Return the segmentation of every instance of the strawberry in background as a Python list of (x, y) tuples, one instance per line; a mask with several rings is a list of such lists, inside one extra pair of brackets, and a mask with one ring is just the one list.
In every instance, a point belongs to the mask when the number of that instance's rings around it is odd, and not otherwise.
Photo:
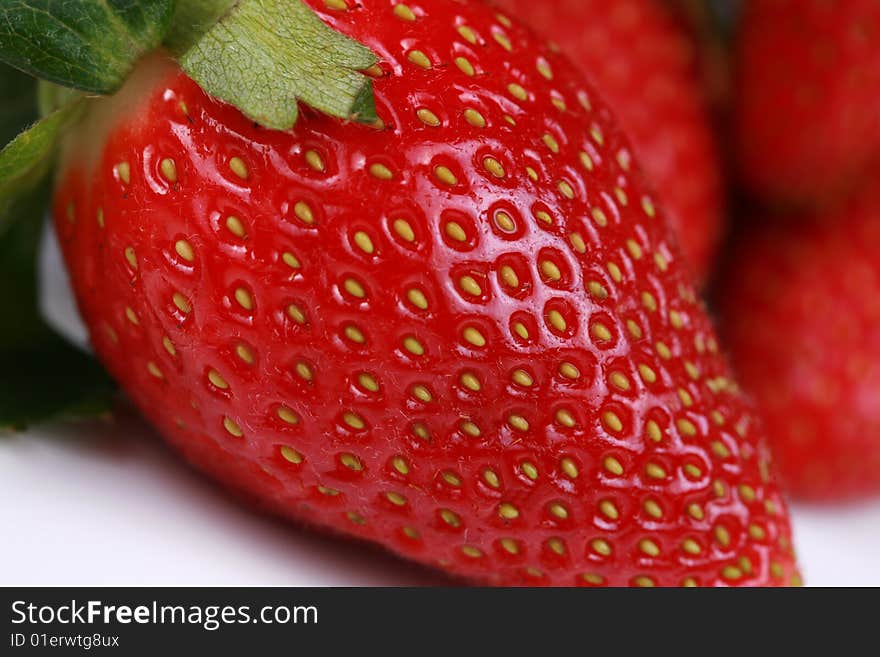
[(801, 498), (827, 502), (880, 493), (880, 176), (869, 176), (869, 182), (859, 193), (838, 208), (756, 221), (742, 228), (720, 281), (718, 298), (722, 317), (721, 328), (744, 386), (759, 402), (775, 453), (790, 491)]
[(724, 226), (724, 196), (721, 158), (713, 131), (712, 120), (696, 41), (684, 26), (683, 21), (660, 0), (558, 0), (550, 3), (531, 0), (498, 0), (498, 4), (543, 35), (570, 57), (608, 102), (633, 142), (634, 151), (668, 212), (682, 248), (698, 280), (705, 281), (711, 273)]
[(880, 2), (869, 0), (757, 0), (746, 3), (737, 39), (734, 103), (739, 175), (749, 194), (774, 204), (805, 206), (837, 202), (858, 185), (866, 166), (880, 151)]

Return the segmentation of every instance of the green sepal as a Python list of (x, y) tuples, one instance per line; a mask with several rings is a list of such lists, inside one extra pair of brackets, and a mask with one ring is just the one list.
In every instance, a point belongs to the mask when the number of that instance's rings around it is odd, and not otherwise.
[(118, 89), (140, 58), (160, 45), (169, 26), (175, 4), (174, 0), (4, 0), (0, 5), (0, 60), (32, 75), (64, 86), (92, 93), (109, 94)]
[[(177, 56), (182, 68), (209, 94), (235, 106), (251, 119), (268, 128), (282, 130), (291, 129), (298, 117), (298, 100), (333, 117), (369, 124), (377, 122), (371, 79), (360, 72), (376, 64), (376, 56), (366, 47), (327, 26), (313, 11), (299, 0), (181, 0), (166, 44)], [(189, 18), (198, 15), (202, 20)]]

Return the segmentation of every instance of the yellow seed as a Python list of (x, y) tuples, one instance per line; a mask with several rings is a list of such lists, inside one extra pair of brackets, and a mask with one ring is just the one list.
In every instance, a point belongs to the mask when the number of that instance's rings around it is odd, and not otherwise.
[(654, 557), (659, 556), (660, 552), (660, 548), (653, 540), (649, 539), (642, 539), (639, 543), (639, 548), (641, 552), (649, 556)]
[(697, 435), (698, 432), (696, 426), (690, 421), (683, 418), (676, 421), (676, 425), (681, 433), (686, 436), (692, 437)]
[(223, 420), (223, 425), (228, 433), (235, 437), (243, 437), (243, 432), (237, 423), (227, 416)]
[(612, 552), (611, 545), (607, 541), (603, 539), (598, 538), (592, 540), (590, 544), (593, 550), (598, 554), (602, 556), (609, 556)]
[(543, 260), (540, 264), (541, 271), (547, 279), (555, 282), (561, 280), (562, 274), (558, 266), (553, 262), (549, 260)]
[(462, 524), (459, 516), (452, 511), (447, 509), (443, 509), (440, 511), (440, 515), (444, 522), (453, 527), (458, 527)]
[(313, 150), (307, 150), (305, 153), (305, 159), (309, 167), (316, 171), (321, 172), (325, 171), (325, 164), (320, 154)]
[(479, 558), (483, 556), (482, 551), (475, 547), (467, 545), (461, 547), (461, 552), (466, 556), (472, 558)]
[(643, 258), (643, 251), (640, 245), (636, 241), (632, 239), (627, 239), (626, 244), (627, 248), (633, 258), (637, 260)]
[(355, 471), (359, 471), (363, 470), (363, 465), (359, 458), (351, 453), (345, 453), (340, 456), (341, 463), (350, 469)]
[(309, 381), (313, 381), (314, 374), (312, 368), (306, 363), (300, 360), (295, 366), (295, 370), (298, 376), (304, 380)]
[(520, 282), (518, 277), (512, 267), (505, 265), (501, 267), (500, 273), (502, 281), (508, 286), (515, 289), (519, 287)]
[(327, 496), (335, 496), (339, 495), (339, 491), (335, 489), (319, 485), (317, 488), (320, 493)]
[(691, 538), (686, 538), (682, 543), (682, 549), (689, 554), (693, 555), (697, 555), (701, 553), (702, 549), (700, 545), (695, 540)]
[(610, 376), (610, 381), (613, 386), (623, 391), (626, 391), (630, 389), (630, 384), (629, 380), (626, 375), (618, 371), (614, 371)]
[(128, 162), (122, 162), (115, 165), (115, 170), (118, 177), (125, 185), (129, 184), (131, 179), (131, 170), (130, 166)]
[(653, 420), (649, 420), (646, 424), (646, 432), (648, 436), (652, 441), (656, 442), (660, 442), (662, 439), (662, 433), (660, 428), (658, 424)]
[(412, 50), (408, 55), (409, 61), (419, 67), (427, 70), (432, 68), (432, 64), (430, 60), (424, 52), (417, 50)]
[(502, 48), (508, 52), (512, 52), (512, 44), (507, 36), (500, 32), (496, 32), (492, 34), (494, 38), (497, 43), (502, 46)]
[(579, 158), (582, 165), (585, 169), (589, 171), (594, 171), (595, 165), (591, 157), (588, 153), (582, 151), (579, 154)]
[(406, 221), (402, 219), (398, 219), (393, 222), (393, 229), (401, 238), (408, 242), (413, 242), (415, 239), (415, 234), (410, 224)]
[(480, 348), (485, 346), (487, 341), (481, 332), (477, 329), (473, 327), (467, 327), (463, 332), (463, 336), (466, 341), (472, 345)]
[(242, 221), (237, 217), (231, 216), (226, 219), (226, 226), (231, 233), (237, 237), (242, 238), (246, 237), (246, 229)]
[(513, 505), (509, 503), (502, 503), (498, 508), (498, 515), (502, 518), (506, 520), (511, 520), (515, 519), (519, 517), (519, 512), (517, 508)]
[(346, 6), (345, 0), (324, 0), (326, 6), (330, 9), (342, 11), (347, 9), (347, 4)]
[(469, 276), (464, 276), (459, 279), (459, 288), (464, 292), (473, 296), (481, 296), (483, 292), (481, 287), (473, 277)]
[(615, 457), (611, 456), (606, 456), (603, 462), (603, 466), (605, 470), (614, 475), (619, 476), (623, 474), (624, 472), (623, 466), (621, 464)]
[(306, 316), (300, 307), (295, 304), (290, 304), (287, 308), (287, 312), (288, 316), (292, 319), (298, 324), (302, 325), (306, 323)]
[(520, 468), (524, 475), (533, 481), (537, 480), (539, 475), (537, 468), (533, 463), (526, 461), (521, 464)]
[(623, 276), (621, 271), (619, 267), (613, 262), (608, 262), (607, 268), (610, 274), (615, 282), (619, 283), (623, 280)]
[(403, 4), (395, 4), (393, 11), (394, 15), (402, 20), (409, 22), (412, 22), (416, 20), (416, 17), (414, 13), (407, 5)]
[(472, 44), (476, 44), (477, 39), (476, 33), (468, 26), (463, 25), (458, 28), (458, 33), (467, 41)]
[(392, 459), (392, 466), (396, 471), (405, 476), (409, 473), (410, 469), (408, 464), (403, 457), (397, 456)]
[(552, 70), (546, 60), (540, 59), (537, 64), (536, 67), (538, 71), (545, 79), (549, 80), (553, 80), (553, 74)]
[(360, 386), (365, 389), (371, 392), (376, 392), (379, 390), (379, 386), (378, 382), (375, 377), (367, 373), (361, 373), (358, 377), (358, 381)]
[(147, 369), (151, 375), (158, 379), (163, 379), (164, 375), (159, 368), (152, 360), (147, 363)]
[(596, 281), (589, 281), (587, 284), (587, 288), (590, 294), (597, 300), (602, 301), (608, 298), (609, 294), (607, 290), (600, 282)]
[(383, 180), (391, 180), (393, 177), (393, 172), (386, 166), (382, 164), (378, 163), (374, 163), (369, 167), (369, 171), (372, 176), (378, 179)]
[(496, 472), (489, 468), (483, 469), (482, 475), (483, 481), (492, 488), (496, 489), (500, 487), (500, 480)]
[(467, 239), (467, 234), (459, 223), (451, 221), (445, 224), (445, 234), (457, 242), (465, 242)]
[(220, 373), (213, 369), (210, 369), (208, 373), (208, 378), (211, 383), (217, 388), (225, 390), (229, 388), (228, 382), (224, 379)]
[(662, 508), (660, 506), (656, 501), (650, 499), (645, 501), (643, 507), (646, 513), (650, 516), (656, 519), (662, 518), (663, 514)]
[(557, 187), (560, 193), (566, 198), (570, 200), (574, 199), (576, 195), (575, 191), (569, 182), (563, 180), (558, 183)]
[(428, 309), (429, 304), (427, 299), (422, 291), (415, 288), (412, 288), (407, 291), (407, 298), (413, 305), (422, 310)]
[(282, 406), (277, 409), (276, 413), (279, 419), (280, 419), (287, 424), (292, 425), (298, 425), (299, 419), (295, 412), (284, 406)]
[(254, 305), (253, 298), (249, 291), (242, 287), (235, 289), (234, 297), (239, 305), (246, 310), (252, 310)]
[(500, 229), (506, 232), (512, 232), (516, 229), (516, 225), (510, 215), (500, 210), (495, 217), (496, 223)]
[(234, 157), (229, 160), (229, 166), (232, 172), (241, 179), (247, 179), (249, 176), (249, 171), (245, 162), (240, 157)]
[(467, 58), (463, 57), (456, 57), (455, 62), (456, 66), (467, 76), (471, 76), (475, 75), (475, 70), (473, 66)]
[(524, 387), (530, 387), (534, 384), (534, 380), (530, 374), (524, 370), (520, 369), (514, 371), (512, 375), (512, 380), (518, 385)]
[(160, 169), (162, 174), (168, 182), (173, 183), (177, 182), (177, 173), (175, 161), (169, 158), (164, 158), (160, 164)]
[(593, 573), (585, 573), (580, 576), (586, 582), (593, 585), (600, 585), (604, 583), (605, 579), (600, 575)]
[(483, 128), (488, 124), (481, 113), (474, 109), (469, 108), (464, 111), (464, 119), (472, 126), (478, 128)]
[(417, 117), (425, 124), (432, 127), (438, 127), (441, 123), (440, 119), (431, 111), (425, 108), (417, 110)]
[(460, 425), (461, 430), (469, 436), (472, 437), (478, 437), (481, 435), (481, 431), (479, 427), (474, 423), (470, 421), (463, 421)]
[(547, 212), (542, 210), (540, 210), (535, 213), (536, 218), (543, 223), (548, 226), (552, 226), (554, 223), (553, 217)]
[(576, 421), (574, 417), (571, 412), (566, 409), (559, 409), (556, 413), (555, 417), (558, 422), (564, 426), (568, 428), (572, 428), (576, 425)]
[[(301, 269), (301, 263), (292, 253), (286, 252), (282, 254), (282, 259), (290, 268), (295, 269)], [(295, 275), (291, 274), (292, 279)]]
[(640, 376), (646, 384), (652, 384), (656, 382), (657, 376), (653, 369), (648, 366), (644, 364), (640, 364), (638, 368)]
[(566, 331), (567, 327), (567, 323), (563, 315), (557, 310), (554, 309), (549, 311), (547, 318), (553, 328), (560, 332)]
[(661, 342), (657, 342), (655, 346), (658, 355), (665, 360), (668, 360), (672, 358), (672, 353), (668, 346)]
[(633, 580), (636, 586), (644, 588), (651, 588), (655, 586), (655, 582), (652, 578), (645, 576), (638, 576)]
[(362, 299), (366, 296), (366, 292), (362, 284), (358, 281), (352, 278), (349, 278), (344, 281), (343, 286), (346, 291), (351, 295), (357, 298)]
[(642, 292), (642, 301), (644, 308), (650, 312), (655, 312), (657, 309), (657, 302), (654, 296), (649, 292)]
[(531, 337), (527, 328), (523, 323), (519, 322), (515, 322), (513, 325), (513, 330), (522, 340), (527, 340)]
[(551, 134), (547, 133), (542, 138), (543, 143), (555, 154), (558, 154), (560, 150), (559, 145), (557, 141)]
[(285, 445), (280, 448), (281, 453), (283, 458), (289, 462), (295, 464), (299, 464), (303, 462), (304, 458), (298, 451), (291, 447)]
[(372, 241), (368, 234), (362, 231), (357, 231), (353, 237), (354, 243), (364, 252), (368, 254), (374, 253), (374, 246)]
[(623, 428), (622, 422), (616, 413), (612, 411), (607, 411), (602, 415), (603, 422), (608, 429), (618, 434)]
[(425, 403), (429, 403), (433, 401), (433, 397), (430, 391), (426, 386), (422, 385), (416, 385), (413, 389), (413, 395), (419, 400)]
[(570, 478), (575, 479), (579, 477), (579, 470), (576, 464), (573, 459), (566, 457), (560, 461), (560, 467), (564, 474)]
[(344, 423), (353, 429), (358, 430), (363, 430), (366, 426), (364, 419), (359, 415), (350, 411), (346, 411), (343, 415), (343, 419)]
[(503, 178), (505, 175), (505, 170), (502, 164), (496, 159), (490, 156), (483, 159), (483, 165), (486, 171), (497, 178)]
[(97, 222), (100, 228), (105, 228), (105, 218), (103, 208), (98, 208), (96, 215)]
[(501, 538), (499, 543), (503, 549), (512, 555), (517, 555), (520, 550), (518, 543), (514, 539), (508, 538)]
[(530, 425), (527, 420), (523, 417), (516, 414), (511, 414), (507, 419), (509, 426), (514, 429), (523, 432), (528, 431)]
[(566, 507), (560, 503), (555, 502), (550, 505), (549, 510), (551, 514), (555, 517), (559, 519), (565, 520), (569, 517), (569, 513)]
[(458, 181), (453, 172), (447, 167), (441, 165), (434, 168), (434, 174), (437, 179), (445, 185), (452, 186), (456, 185)]
[(134, 310), (129, 307), (126, 307), (125, 312), (126, 317), (131, 324), (135, 325), (139, 325), (139, 320)]
[(396, 506), (402, 506), (406, 505), (406, 498), (402, 495), (396, 492), (387, 492), (386, 497), (390, 502)]
[(410, 353), (416, 356), (422, 356), (425, 351), (423, 345), (414, 337), (409, 336), (403, 339), (403, 344), (404, 348)]
[(591, 211), (591, 215), (595, 223), (600, 227), (605, 227), (608, 225), (608, 221), (607, 216), (601, 208), (595, 208)]
[(569, 362), (562, 362), (559, 367), (559, 373), (564, 377), (571, 380), (577, 380), (580, 376), (580, 372), (578, 368), (573, 364)]
[(294, 207), (294, 211), (297, 217), (304, 223), (311, 225), (315, 223), (315, 218), (311, 208), (305, 201), (298, 201)]
[(648, 463), (645, 469), (647, 476), (654, 479), (665, 479), (667, 475), (665, 469), (658, 465), (654, 463)]
[(609, 341), (612, 339), (612, 335), (609, 329), (603, 324), (599, 322), (594, 322), (591, 326), (590, 332), (593, 337), (598, 340), (603, 341)]
[(168, 336), (164, 336), (162, 340), (163, 346), (167, 353), (173, 357), (175, 357), (177, 353), (176, 349), (173, 343)]
[(463, 373), (460, 379), (461, 383), (467, 388), (473, 391), (479, 391), (481, 388), (481, 384), (478, 378), (474, 374), (470, 373)]
[(132, 247), (127, 247), (124, 251), (125, 258), (131, 267), (136, 270), (138, 268), (138, 264), (136, 254)]
[(600, 502), (599, 507), (601, 513), (608, 518), (612, 520), (617, 520), (619, 517), (619, 512), (617, 508), (614, 503), (609, 500), (604, 500)]
[(743, 571), (738, 568), (739, 567), (727, 565), (722, 570), (722, 576), (727, 579), (734, 580), (740, 579), (743, 575)]
[(520, 85), (516, 83), (510, 83), (507, 88), (509, 92), (512, 96), (518, 100), (523, 101), (528, 100), (528, 94), (526, 90)]
[(179, 292), (175, 292), (173, 295), (172, 300), (174, 304), (182, 313), (187, 314), (191, 312), (192, 308), (190, 303), (188, 299)]
[(187, 240), (178, 240), (175, 244), (175, 250), (180, 257), (189, 262), (194, 261), (195, 256), (193, 247)]

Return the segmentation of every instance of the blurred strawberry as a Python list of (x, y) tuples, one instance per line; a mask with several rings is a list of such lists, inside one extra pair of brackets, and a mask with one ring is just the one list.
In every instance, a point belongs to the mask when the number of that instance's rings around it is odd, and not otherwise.
[(735, 88), (739, 174), (750, 193), (772, 201), (799, 204), (826, 202), (847, 195), (872, 157), (880, 151), (880, 3), (875, 0), (764, 0), (747, 3), (738, 40)]
[(859, 194), (834, 211), (755, 222), (744, 228), (734, 248), (719, 288), (723, 330), (742, 381), (762, 407), (772, 445), (791, 491), (799, 497), (821, 500), (849, 498), (880, 492), (880, 177), (875, 176)]
[(571, 57), (607, 100), (631, 139), (636, 153), (667, 210), (683, 250), (699, 280), (705, 280), (711, 272), (723, 227), (723, 190), (720, 160), (712, 128), (697, 46), (680, 21), (658, 0), (558, 0), (552, 3), (529, 0), (499, 0), (499, 4), (544, 35)]

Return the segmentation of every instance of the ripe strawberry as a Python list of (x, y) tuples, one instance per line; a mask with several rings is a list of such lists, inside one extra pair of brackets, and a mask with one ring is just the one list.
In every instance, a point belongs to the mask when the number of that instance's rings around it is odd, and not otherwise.
[(682, 249), (699, 281), (704, 281), (712, 271), (723, 227), (723, 191), (720, 159), (701, 78), (702, 72), (695, 42), (676, 18), (659, 0), (560, 0), (551, 3), (528, 0), (499, 0), (499, 4), (549, 38), (576, 62), (615, 112), (668, 213)]
[(416, 5), (363, 0), (341, 11), (309, 1), (324, 20), (381, 55), (375, 102), (385, 129), (373, 129), (306, 112), (293, 131), (266, 131), (206, 94), (174, 66), (154, 57), (67, 142), (55, 203), (56, 222), (79, 303), (100, 357), (142, 410), (192, 463), (279, 513), (384, 545), (392, 551), (476, 581), (497, 584), (612, 585), (777, 584), (797, 581), (785, 506), (773, 481), (760, 428), (731, 382), (710, 324), (687, 278), (664, 219), (634, 173), (630, 149), (602, 103), (565, 59), (542, 47), (523, 28), (478, 2), (422, 0)]
[(733, 252), (720, 292), (724, 329), (744, 384), (759, 400), (784, 478), (796, 496), (820, 500), (855, 497), (880, 490), (880, 263), (880, 178), (875, 177), (867, 188), (838, 210), (759, 224), (744, 230)]
[(828, 202), (847, 191), (870, 160), (880, 151), (880, 67), (880, 4), (874, 0), (839, 0), (833, 3), (822, 0), (770, 0), (747, 3), (738, 40), (735, 88), (738, 155), (740, 175), (750, 192), (768, 199), (790, 203)]

